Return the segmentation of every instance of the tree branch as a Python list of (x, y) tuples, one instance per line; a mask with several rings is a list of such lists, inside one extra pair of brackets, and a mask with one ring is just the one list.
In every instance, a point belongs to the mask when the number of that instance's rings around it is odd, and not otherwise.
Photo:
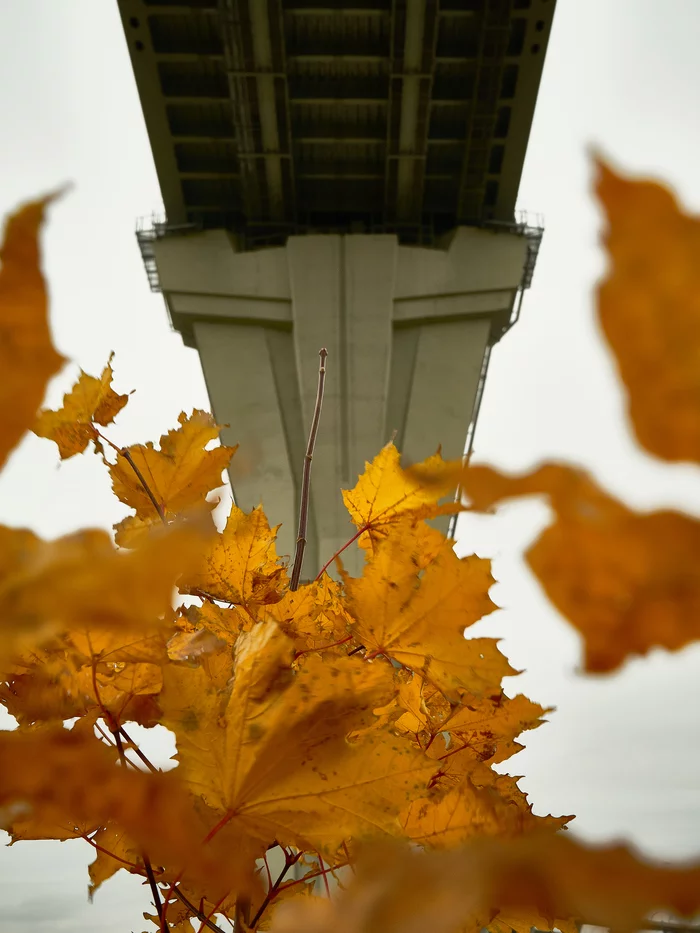
[(301, 851), (290, 857), (285, 851), (285, 864), (274, 883), (269, 889), (262, 902), (260, 907), (254, 916), (250, 924), (251, 928), (255, 928), (265, 910), (276, 895), (285, 876), (291, 867), (298, 861), (302, 854)]
[(142, 486), (152, 503), (162, 522), (166, 522), (165, 515), (161, 505), (159, 504), (138, 467), (136, 465), (130, 452), (127, 448), (120, 448), (99, 431), (93, 424), (92, 426), (95, 433), (99, 438), (107, 443), (112, 449), (125, 458), (132, 468)]
[(161, 773), (161, 769), (156, 768), (133, 740), (129, 736), (123, 727), (120, 724), (119, 731), (122, 737), (127, 741), (134, 752), (152, 773)]
[(189, 900), (180, 890), (178, 887), (172, 887), (171, 891), (190, 911), (198, 919), (214, 933), (224, 933), (224, 931), (217, 925), (205, 914), (201, 911), (193, 904)]
[[(143, 849), (141, 853), (144, 862), (144, 866), (153, 898), (155, 907), (162, 933), (167, 933), (167, 929), (160, 894), (149, 858)], [(127, 767), (127, 761), (119, 728), (112, 731), (112, 732), (123, 768)]]
[(291, 590), (297, 590), (299, 585), (306, 543), (308, 519), (311, 467), (322, 407), (326, 372), (326, 361), (328, 354), (326, 348), (322, 348), (319, 352), (320, 358), (317, 393), (314, 412), (304, 462), (301, 492), (298, 532), (290, 585)]
[(152, 503), (158, 515), (163, 523), (166, 523), (165, 514), (162, 507), (156, 499), (141, 472), (134, 461), (129, 450), (123, 447), (119, 453), (125, 458), (132, 468), (138, 479)]

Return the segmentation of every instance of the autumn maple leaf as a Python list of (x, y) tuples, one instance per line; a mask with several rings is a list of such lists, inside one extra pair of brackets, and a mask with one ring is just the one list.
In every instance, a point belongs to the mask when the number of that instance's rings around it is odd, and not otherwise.
[(80, 379), (64, 397), (62, 407), (57, 411), (41, 410), (32, 429), (36, 435), (56, 441), (61, 459), (66, 459), (85, 450), (90, 441), (94, 441), (97, 449), (101, 450), (98, 432), (94, 424), (105, 426), (110, 424), (127, 403), (129, 395), (118, 395), (111, 387), (113, 372), (111, 364), (112, 355), (100, 378), (92, 377), (81, 371)]
[(493, 582), (489, 562), (476, 557), (457, 558), (448, 540), (423, 570), (424, 559), (420, 555), (421, 536), (407, 520), (394, 528), (376, 549), (359, 580), (344, 574), (347, 607), (353, 618), (351, 629), (357, 641), (374, 654), (386, 655), (435, 684), (448, 699), (455, 701), (465, 692), (476, 696), (499, 690), (502, 677), (514, 672), (492, 638), (465, 639), (463, 630), (496, 608), (487, 593)]
[(294, 645), (270, 619), (239, 639), (233, 679), (225, 684), (212, 681), (203, 669), (170, 666), (165, 673), (165, 688), (160, 699), (164, 714), (163, 723), (176, 734), (180, 776), (226, 826), (222, 833), (233, 840), (241, 853), (260, 855), (269, 839), (332, 856), (346, 839), (378, 832), (399, 833), (398, 812), (417, 787), (425, 787), (436, 764), (387, 731), (351, 745), (345, 737), (372, 720), (372, 711), (392, 690), (391, 670), (385, 664), (371, 665), (355, 657), (339, 661), (310, 657), (292, 677), (290, 669)]
[(199, 570), (181, 581), (180, 588), (182, 592), (196, 595), (202, 592), (216, 599), (241, 606), (249, 614), (255, 613), (260, 606), (279, 600), (287, 582), (285, 569), (278, 559), (275, 547), (276, 527), (272, 530), (260, 506), (246, 514), (236, 506), (232, 505), (225, 529), (220, 535), (215, 536), (202, 558)]
[(160, 626), (171, 609), (172, 589), (180, 574), (194, 563), (204, 540), (196, 528), (175, 529), (147, 540), (142, 547), (129, 554), (117, 551), (106, 531), (87, 530), (50, 542), (43, 541), (31, 532), (0, 526), (0, 657), (7, 651), (16, 651), (59, 632), (76, 628), (148, 630)]
[(183, 412), (179, 417), (180, 427), (161, 436), (159, 449), (152, 444), (134, 445), (123, 449), (109, 468), (115, 495), (124, 503), (134, 509), (136, 514), (121, 521), (115, 528), (117, 544), (124, 547), (133, 547), (150, 527), (204, 505), (207, 493), (222, 485), (222, 473), (237, 448), (221, 446), (209, 449), (205, 446), (218, 437), (220, 428), (209, 414), (196, 409), (189, 418)]
[(400, 455), (393, 443), (388, 443), (366, 468), (353, 490), (343, 490), (343, 500), (353, 522), (362, 532), (358, 540), (359, 545), (370, 550), (383, 538), (395, 523), (407, 519), (420, 520), (461, 511), (461, 505), (454, 501), (438, 505), (439, 501), (458, 487), (465, 467), (461, 460), (445, 461), (439, 453), (412, 467), (404, 469), (400, 466)]
[(546, 919), (545, 928), (571, 930), (570, 919), (561, 927), (557, 918), (585, 918), (585, 922), (613, 929), (639, 929), (650, 912), (662, 908), (689, 917), (700, 908), (700, 867), (661, 867), (648, 865), (623, 846), (593, 848), (555, 834), (532, 833), (519, 838), (482, 837), (453, 850), (422, 853), (399, 848), (368, 850), (358, 868), (358, 875), (335, 903), (322, 900), (281, 910), (273, 933), (326, 933), (330, 928), (338, 933), (410, 933), (453, 933), (485, 927), (497, 916), (541, 916)]
[(662, 185), (646, 181), (634, 181), (620, 176), (602, 161), (597, 161), (597, 193), (608, 220), (605, 242), (609, 258), (609, 270), (598, 291), (598, 313), (600, 324), (614, 354), (623, 383), (627, 390), (629, 414), (638, 440), (651, 453), (666, 460), (700, 462), (700, 224), (700, 218), (682, 213), (673, 194)]
[(546, 493), (556, 513), (556, 522), (546, 529), (527, 553), (527, 560), (551, 600), (585, 638), (585, 669), (596, 672), (615, 670), (630, 654), (646, 653), (656, 645), (675, 650), (700, 637), (700, 581), (696, 572), (700, 556), (700, 522), (676, 512), (636, 513), (600, 490), (586, 474), (562, 465), (545, 465), (527, 475), (508, 477), (488, 467), (473, 467), (465, 476), (464, 487), (475, 508), (483, 510), (511, 497)]
[(38, 408), (42, 402), (48, 381), (62, 366), (64, 359), (53, 346), (48, 325), (46, 288), (41, 270), (38, 237), (47, 207), (56, 196), (50, 196), (28, 203), (7, 219), (0, 257), (0, 372), (0, 468), (26, 431), (31, 428)]

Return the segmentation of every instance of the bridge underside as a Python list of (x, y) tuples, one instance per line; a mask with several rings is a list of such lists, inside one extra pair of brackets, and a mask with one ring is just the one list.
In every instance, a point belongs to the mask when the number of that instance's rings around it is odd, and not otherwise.
[(397, 233), (401, 243), (428, 245), (453, 227), (492, 221), (511, 222), (554, 8), (554, 0), (274, 0), (191, 0), (187, 4), (157, 0), (118, 0), (170, 225), (194, 224), (204, 228), (226, 228), (239, 234), (241, 248), (284, 243), (288, 235), (308, 232)]

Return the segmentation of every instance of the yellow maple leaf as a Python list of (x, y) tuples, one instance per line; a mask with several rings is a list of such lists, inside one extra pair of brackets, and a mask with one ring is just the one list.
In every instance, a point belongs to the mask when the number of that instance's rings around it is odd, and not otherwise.
[(464, 470), (462, 460), (446, 461), (437, 453), (421, 463), (406, 469), (400, 467), (400, 455), (393, 443), (388, 443), (370, 463), (366, 463), (365, 470), (352, 490), (343, 490), (343, 500), (354, 524), (363, 531), (358, 540), (359, 545), (371, 550), (386, 534), (392, 524), (410, 518), (415, 521), (461, 511), (461, 505), (453, 501), (438, 506), (439, 501), (458, 487)]
[(352, 620), (343, 603), (343, 594), (340, 585), (325, 575), (318, 581), (302, 585), (295, 591), (287, 590), (280, 601), (266, 608), (266, 616), (275, 620), (286, 635), (291, 638), (298, 653), (305, 653), (309, 651), (333, 650), (337, 653), (344, 653), (341, 646), (352, 639), (349, 629)]
[(409, 736), (432, 757), (444, 763), (439, 776), (452, 778), (470, 774), (475, 763), (486, 762), (493, 764), (501, 762), (522, 750), (523, 746), (514, 740), (523, 732), (543, 725), (542, 715), (552, 711), (539, 706), (520, 694), (511, 700), (500, 691), (480, 698), (464, 695), (459, 703), (451, 705), (433, 685), (414, 675), (411, 680), (402, 684), (398, 693), (398, 705), (403, 711), (394, 725), (398, 731)]
[(162, 686), (161, 665), (167, 661), (166, 647), (168, 630), (151, 630), (145, 635), (131, 628), (119, 631), (95, 629), (73, 629), (13, 660), (10, 670), (4, 673), (5, 683), (0, 685), (0, 698), (9, 712), (16, 717), (21, 728), (39, 722), (52, 722), (92, 715), (106, 717), (112, 724), (133, 721), (148, 727), (159, 722), (160, 712), (155, 699)]
[(527, 561), (553, 603), (584, 636), (586, 671), (605, 672), (617, 668), (631, 654), (644, 654), (657, 645), (675, 651), (700, 637), (700, 581), (696, 572), (700, 557), (700, 522), (676, 512), (637, 513), (605, 494), (585, 473), (562, 465), (546, 465), (524, 476), (506, 476), (488, 467), (473, 467), (465, 477), (465, 490), (479, 511), (511, 497), (535, 494), (548, 494), (557, 519), (546, 529), (527, 553)]
[(88, 866), (90, 881), (88, 892), (91, 901), (95, 893), (104, 882), (123, 869), (145, 874), (143, 866), (143, 854), (139, 847), (133, 842), (123, 830), (111, 821), (90, 836), (91, 843), (96, 850), (96, 857)]
[(0, 254), (0, 371), (0, 467), (4, 464), (8, 455), (32, 425), (50, 379), (63, 365), (64, 359), (54, 348), (49, 330), (46, 289), (41, 269), (38, 237), (47, 205), (54, 199), (54, 195), (24, 205), (7, 219)]
[[(675, 867), (648, 865), (623, 846), (593, 848), (553, 833), (534, 833), (514, 838), (481, 837), (450, 851), (413, 852), (399, 847), (368, 849), (359, 864), (357, 876), (336, 900), (320, 905), (289, 905), (278, 912), (274, 933), (380, 933), (456, 933), (481, 927), (496, 917), (541, 916), (547, 929), (553, 928), (558, 918), (570, 918), (611, 929), (644, 929), (644, 920), (653, 910), (667, 910), (691, 918), (700, 909), (700, 867), (693, 865)], [(572, 933), (571, 921), (562, 921), (565, 932)]]
[[(168, 641), (167, 652), (170, 659), (178, 661), (193, 660), (217, 651), (229, 644), (233, 644), (244, 627), (245, 617), (234, 609), (221, 609), (217, 604), (205, 603), (203, 607), (191, 606), (181, 610), (174, 623), (179, 630)], [(224, 620), (223, 628), (226, 634), (226, 639), (219, 638), (211, 629), (196, 621), (203, 616), (205, 607), (212, 610), (210, 616), (216, 624)]]
[(260, 855), (270, 840), (332, 856), (345, 839), (380, 832), (398, 832), (397, 815), (406, 797), (425, 785), (436, 766), (420, 752), (398, 742), (392, 732), (372, 733), (352, 745), (345, 736), (372, 721), (372, 711), (392, 690), (391, 667), (353, 658), (326, 661), (314, 655), (291, 677), (292, 643), (271, 620), (255, 627), (239, 639), (233, 680), (224, 690), (209, 681), (203, 670), (171, 665), (165, 672), (165, 687), (160, 699), (164, 714), (163, 723), (176, 734), (180, 776), (218, 815), (226, 814), (229, 822), (221, 833), (241, 846), (256, 844)]
[(25, 646), (47, 638), (56, 632), (74, 629), (139, 629), (141, 634), (162, 625), (171, 608), (172, 589), (180, 573), (194, 562), (204, 539), (193, 529), (179, 529), (150, 538), (141, 548), (128, 554), (117, 550), (105, 531), (87, 530), (47, 543), (29, 531), (0, 527), (0, 653), (20, 651)]
[(651, 453), (669, 461), (688, 460), (700, 463), (700, 262), (700, 218), (683, 214), (669, 189), (647, 181), (634, 181), (618, 176), (605, 163), (598, 162), (597, 193), (609, 221), (605, 241), (610, 261), (609, 271), (598, 292), (599, 322), (616, 358), (620, 375), (628, 394), (628, 409), (638, 441)]
[(524, 811), (510, 805), (508, 801), (488, 788), (479, 788), (466, 778), (460, 784), (445, 791), (438, 790), (430, 795), (413, 800), (401, 816), (401, 823), (405, 833), (411, 840), (421, 845), (436, 848), (453, 848), (476, 836), (487, 835), (511, 835), (522, 831), (529, 814)]
[(285, 568), (279, 562), (275, 548), (276, 528), (271, 529), (262, 509), (258, 507), (247, 513), (232, 505), (225, 530), (213, 538), (210, 546), (203, 555), (199, 571), (188, 576), (180, 585), (180, 592), (197, 595), (202, 592), (210, 597), (239, 606), (251, 613), (264, 604), (279, 601), (287, 581)]
[(371, 652), (392, 658), (437, 686), (448, 699), (456, 702), (464, 692), (477, 696), (499, 690), (502, 677), (515, 673), (499, 650), (495, 640), (486, 638), (465, 639), (463, 630), (496, 608), (487, 594), (493, 582), (489, 561), (474, 557), (458, 558), (447, 540), (442, 549), (422, 571), (417, 556), (421, 539), (408, 522), (395, 527), (374, 553), (359, 580), (344, 575), (347, 607), (354, 620), (352, 627), (356, 640)]
[[(124, 547), (133, 547), (151, 525), (204, 505), (207, 494), (223, 484), (222, 473), (237, 448), (221, 446), (206, 450), (207, 444), (218, 437), (220, 428), (208, 413), (196, 409), (189, 418), (183, 412), (179, 417), (180, 428), (171, 431), (161, 437), (159, 450), (151, 443), (123, 448), (130, 455), (119, 454), (115, 463), (109, 465), (115, 496), (137, 512), (115, 526), (117, 544)], [(139, 476), (149, 486), (147, 491)], [(157, 509), (150, 495), (159, 503)]]
[(99, 450), (99, 439), (94, 424), (105, 426), (110, 424), (128, 401), (128, 396), (115, 393), (111, 385), (113, 373), (111, 365), (112, 355), (100, 378), (90, 376), (81, 371), (80, 379), (64, 397), (62, 407), (57, 410), (43, 410), (39, 412), (33, 427), (34, 434), (53, 440), (57, 444), (61, 459), (66, 459), (85, 450), (90, 441), (95, 441)]
[[(77, 826), (74, 821), (59, 817), (54, 823), (44, 813), (38, 817), (29, 814), (7, 819), (3, 824), (3, 829), (10, 835), (11, 841), (7, 844), (11, 846), (20, 841), (39, 840), (47, 840), (66, 841), (70, 839), (78, 839), (96, 831), (97, 827), (92, 825)], [(18, 808), (20, 812), (28, 810), (20, 804)]]
[(198, 815), (192, 801), (175, 774), (147, 773), (118, 766), (114, 759), (114, 749), (106, 746), (90, 734), (67, 730), (59, 726), (31, 731), (0, 732), (0, 810), (19, 804), (29, 809), (38, 822), (103, 825), (111, 823), (148, 851), (154, 862), (186, 879), (193, 879), (207, 891), (217, 891), (215, 899), (230, 888), (247, 884), (236, 861), (216, 838), (206, 839), (207, 826)]
[[(439, 767), (431, 782), (431, 788), (438, 792), (433, 802), (440, 800), (440, 794), (458, 792), (465, 787), (477, 792), (486, 794), (490, 797), (494, 811), (501, 818), (502, 831), (558, 831), (566, 828), (574, 817), (570, 815), (556, 816), (550, 814), (543, 816), (535, 815), (526, 794), (518, 785), (520, 778), (495, 772), (490, 765), (479, 760), (463, 749), (453, 754), (453, 747), (447, 743), (445, 734), (439, 734), (426, 749), (426, 754), (435, 759)], [(468, 835), (468, 824), (465, 831)]]
[(435, 724), (433, 730), (451, 734), (451, 751), (457, 750), (480, 761), (488, 761), (493, 764), (501, 762), (520, 751), (524, 747), (514, 740), (524, 731), (533, 729), (543, 724), (541, 717), (552, 710), (544, 708), (521, 695), (511, 698), (500, 693), (482, 698), (464, 698), (463, 704), (454, 708), (449, 716)]
[[(181, 629), (181, 637), (176, 643), (184, 650), (185, 645), (199, 653), (206, 651), (207, 640), (204, 633), (210, 633), (217, 641), (233, 646), (241, 632), (249, 630), (253, 624), (251, 616), (246, 612), (233, 607), (224, 607), (207, 599), (201, 606), (193, 605), (182, 609), (176, 620), (177, 627)], [(210, 648), (215, 648), (216, 644), (209, 641)]]

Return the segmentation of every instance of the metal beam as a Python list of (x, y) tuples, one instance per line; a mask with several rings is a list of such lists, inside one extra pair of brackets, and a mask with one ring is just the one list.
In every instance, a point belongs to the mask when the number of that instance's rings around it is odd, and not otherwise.
[[(279, 130), (274, 78), (267, 74), (261, 74), (256, 78), (258, 105), (258, 115), (263, 149), (266, 154), (265, 167), (268, 209), (273, 219), (281, 219), (285, 214), (281, 164), (276, 154), (280, 148)], [(273, 68), (273, 55), (270, 34), (269, 9), (269, 0), (248, 0), (248, 6), (252, 39), (253, 61), (255, 68), (262, 70)]]

